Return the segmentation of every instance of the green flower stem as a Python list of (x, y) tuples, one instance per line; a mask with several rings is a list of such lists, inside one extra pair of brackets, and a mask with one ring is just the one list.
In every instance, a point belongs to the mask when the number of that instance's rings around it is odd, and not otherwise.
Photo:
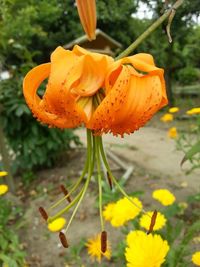
[(75, 184), (76, 185), (73, 185), (71, 189), (70, 189), (68, 194), (62, 198), (50, 207), (47, 211), (49, 211), (58, 206), (64, 201), (77, 189), (84, 177), (87, 172), (88, 168), (89, 160), (89, 148), (87, 145), (87, 156), (86, 161), (84, 167), (84, 168), (81, 175)]
[(56, 219), (61, 216), (65, 213), (78, 202), (82, 195), (84, 190), (84, 186), (83, 188), (79, 193), (73, 200), (72, 202), (63, 209), (56, 213), (55, 215), (48, 218), (47, 222), (50, 223)]
[(86, 171), (83, 170), (82, 174), (81, 175), (78, 180), (69, 192), (68, 194), (54, 204), (50, 207), (48, 211), (49, 211), (58, 206), (72, 194), (77, 188), (83, 179), (84, 175), (85, 177)]
[(95, 137), (96, 151), (96, 160), (97, 164), (98, 180), (99, 196), (99, 210), (101, 226), (101, 231), (104, 231), (105, 230), (104, 227), (103, 213), (102, 208), (102, 187), (101, 170), (100, 153), (99, 148), (100, 150), (99, 145), (99, 137), (97, 137), (99, 136)]
[[(65, 213), (78, 202), (78, 204), (81, 199), (82, 201), (83, 195), (84, 195), (87, 188), (85, 188), (88, 182), (89, 185), (88, 177), (92, 178), (91, 177), (93, 169), (92, 169), (94, 165), (91, 155), (92, 149), (92, 138), (91, 131), (87, 129), (87, 158), (84, 170), (81, 176), (82, 177), (81, 181), (88, 170), (88, 176), (86, 180), (86, 182), (84, 186), (77, 196), (74, 199), (68, 206), (61, 210), (55, 215), (51, 217), (48, 218), (48, 223), (49, 223), (61, 216), (61, 215)], [(59, 205), (62, 201), (62, 200), (66, 198), (66, 197), (59, 201)], [(54, 204), (54, 207), (58, 205), (56, 204), (58, 203)], [(81, 182), (80, 180), (79, 184)]]
[[(67, 232), (73, 220), (80, 205), (84, 197), (89, 185), (89, 183), (91, 179), (94, 168), (95, 156), (95, 144), (93, 140), (93, 147), (92, 144), (92, 135), (91, 130), (87, 129), (87, 144), (89, 157), (88, 174), (83, 190), (83, 191), (74, 210), (66, 228), (65, 229), (65, 233)], [(94, 141), (94, 138), (93, 139)]]
[(172, 11), (177, 9), (183, 4), (184, 0), (177, 0), (171, 8), (169, 9), (157, 20), (143, 33), (127, 48), (117, 57), (116, 56), (115, 60), (118, 60), (122, 58), (127, 56), (135, 50), (142, 41), (143, 41), (155, 30), (169, 17)]
[[(107, 160), (104, 150), (102, 140), (102, 138), (100, 138), (99, 141), (99, 146), (102, 159), (107, 170), (110, 176), (112, 182), (114, 182), (114, 183), (121, 193), (136, 207), (137, 207), (140, 211), (141, 207), (134, 203), (132, 200), (120, 185), (117, 181), (115, 177), (113, 175), (111, 171), (108, 163)], [(142, 212), (146, 214), (148, 213), (142, 208)], [(149, 216), (150, 218), (152, 217), (150, 216)]]

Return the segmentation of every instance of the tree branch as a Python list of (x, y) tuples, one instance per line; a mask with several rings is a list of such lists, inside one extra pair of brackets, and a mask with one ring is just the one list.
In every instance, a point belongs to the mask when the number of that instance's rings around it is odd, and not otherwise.
[(176, 10), (183, 4), (184, 0), (177, 0), (171, 8), (169, 9), (157, 20), (143, 33), (126, 49), (117, 57), (116, 56), (116, 60), (120, 59), (127, 56), (135, 50), (140, 43), (144, 40), (156, 29), (168, 18), (173, 10)]

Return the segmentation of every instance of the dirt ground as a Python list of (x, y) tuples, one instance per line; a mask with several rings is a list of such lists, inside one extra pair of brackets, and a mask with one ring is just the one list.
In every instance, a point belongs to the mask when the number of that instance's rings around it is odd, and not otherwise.
[[(20, 187), (18, 193), (23, 204), (24, 210), (24, 226), (20, 233), (24, 248), (28, 254), (27, 259), (30, 267), (79, 267), (84, 266), (97, 266), (89, 261), (86, 250), (79, 255), (78, 250), (82, 248), (86, 239), (98, 233), (100, 229), (100, 225), (98, 211), (96, 204), (97, 191), (96, 184), (92, 182), (86, 196), (70, 229), (67, 236), (71, 247), (67, 250), (61, 247), (57, 234), (49, 232), (45, 224), (38, 214), (38, 207), (43, 205), (46, 209), (61, 196), (59, 189), (59, 185), (63, 183), (66, 185), (72, 185), (79, 175), (84, 163), (85, 157), (85, 147), (82, 148), (75, 148), (66, 154), (66, 160), (59, 164), (56, 168), (43, 170), (36, 174), (37, 178), (28, 188)], [(177, 201), (184, 201), (187, 196), (199, 191), (199, 176), (200, 172), (195, 172), (187, 176), (180, 165), (183, 154), (176, 151), (175, 142), (167, 137), (165, 127), (161, 127), (157, 125), (158, 117), (144, 128), (133, 134), (122, 139), (113, 137), (110, 135), (105, 136), (104, 141), (105, 147), (120, 159), (120, 161), (128, 167), (133, 166), (134, 170), (125, 185), (127, 192), (140, 191), (146, 192), (140, 197), (146, 209), (150, 206), (154, 207), (155, 203), (151, 198), (151, 194), (154, 189), (163, 188), (167, 188), (173, 191), (177, 198)], [(119, 242), (120, 238), (120, 230), (111, 228), (109, 224), (105, 224), (112, 244)], [(85, 132), (80, 129), (76, 131), (82, 141), (85, 145)], [(115, 264), (105, 262), (100, 266), (109, 266), (122, 267), (121, 263)], [(124, 171), (119, 169), (115, 174), (119, 177), (123, 176)], [(118, 166), (110, 158), (111, 167), (115, 170)], [(183, 168), (188, 168), (187, 163)]]

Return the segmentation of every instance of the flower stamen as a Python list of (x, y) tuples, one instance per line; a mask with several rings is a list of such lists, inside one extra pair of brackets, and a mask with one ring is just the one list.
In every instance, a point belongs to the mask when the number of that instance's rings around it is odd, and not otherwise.
[(46, 221), (48, 220), (48, 215), (44, 208), (43, 207), (39, 207), (39, 209), (38, 209), (43, 219)]
[(150, 224), (149, 229), (147, 233), (147, 235), (148, 235), (152, 232), (156, 222), (157, 215), (157, 211), (156, 209), (153, 213), (153, 215), (152, 215)]
[(111, 191), (113, 187), (112, 183), (112, 180), (110, 176), (108, 170), (107, 173), (107, 178)]
[(102, 253), (105, 253), (107, 249), (107, 232), (106, 231), (102, 231), (101, 236), (101, 249)]
[(67, 239), (64, 233), (63, 232), (59, 232), (59, 238), (61, 243), (64, 248), (68, 248), (69, 246)]
[(72, 201), (68, 191), (65, 187), (64, 185), (60, 185), (60, 188), (63, 193), (66, 197), (66, 199), (67, 199), (70, 204), (71, 202)]

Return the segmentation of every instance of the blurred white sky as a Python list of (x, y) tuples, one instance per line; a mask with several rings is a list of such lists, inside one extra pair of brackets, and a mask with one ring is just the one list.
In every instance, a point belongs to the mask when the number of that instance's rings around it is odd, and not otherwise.
[[(153, 13), (146, 4), (145, 4), (140, 1), (139, 3), (139, 7), (137, 13), (132, 16), (135, 17), (142, 19), (144, 18), (151, 19), (153, 15)], [(193, 16), (194, 21), (199, 24), (200, 24), (200, 16), (196, 17), (197, 16)]]
[(137, 17), (141, 19), (145, 18), (150, 19), (152, 18), (153, 13), (146, 4), (145, 4), (141, 2), (139, 2), (139, 6), (138, 10), (136, 14), (134, 14), (134, 17)]

